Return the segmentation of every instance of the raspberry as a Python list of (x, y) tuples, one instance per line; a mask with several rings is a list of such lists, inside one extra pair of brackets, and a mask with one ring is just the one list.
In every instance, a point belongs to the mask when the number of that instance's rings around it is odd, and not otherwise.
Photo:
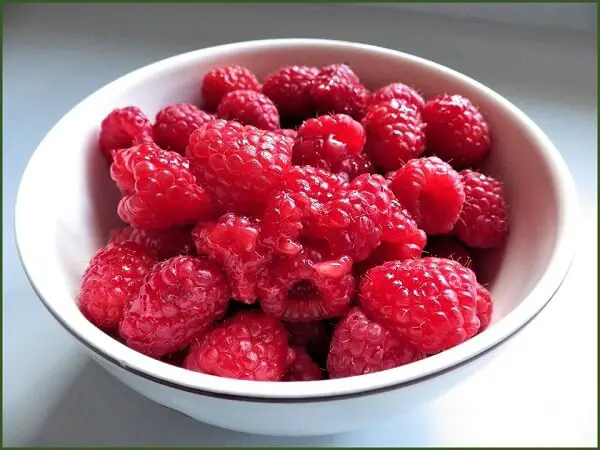
[(336, 194), (348, 188), (345, 177), (334, 174), (326, 170), (317, 168), (310, 166), (295, 166), (287, 173), (282, 188), (298, 195), (306, 204), (312, 201), (323, 203), (332, 200)]
[(417, 110), (396, 99), (392, 99), (378, 104), (369, 108), (367, 113), (362, 122), (367, 136), (365, 150), (370, 156), (375, 165), (386, 172), (398, 169), (407, 161), (417, 157), (425, 151), (425, 137), (424, 130), (425, 126)]
[(474, 272), (451, 260), (428, 257), (424, 259), (387, 262), (368, 271), (362, 279), (359, 292), (359, 300), (364, 311), (370, 318), (391, 331), (398, 337), (406, 339), (420, 351), (427, 354), (434, 354), (459, 344), (476, 334), (480, 326), (477, 316), (477, 283)]
[(436, 157), (429, 157), (410, 160), (391, 176), (391, 188), (397, 198), (418, 223), (419, 227), (429, 234), (445, 234), (451, 232), (459, 217), (465, 200), (465, 195), (459, 174), (448, 164)]
[(259, 213), (272, 195), (281, 185), (291, 165), (291, 140), (278, 134), (260, 130), (251, 126), (243, 126), (235, 122), (227, 122), (223, 120), (216, 120), (202, 126), (191, 135), (187, 152), (193, 172), (197, 177), (198, 181), (209, 190), (216, 202), (223, 210), (240, 214)]
[(310, 236), (328, 241), (333, 255), (347, 255), (357, 262), (365, 260), (380, 243), (383, 231), (388, 219), (387, 211), (394, 196), (387, 187), (387, 183), (380, 175), (362, 175), (351, 182), (347, 191), (341, 191), (337, 197), (315, 212), (309, 231)]
[(232, 317), (200, 339), (194, 342), (184, 363), (184, 367), (190, 370), (223, 377), (249, 380), (266, 381), (282, 381), (292, 353), (288, 347), (287, 335), (283, 326), (277, 319), (265, 315), (259, 312), (245, 311)]
[(423, 358), (423, 354), (417, 350), (405, 340), (394, 336), (391, 332), (368, 318), (359, 307), (354, 307), (341, 319), (333, 334), (330, 350), (327, 360), (327, 367), (331, 378), (341, 378), (377, 372), (408, 364)]
[(205, 123), (215, 119), (213, 115), (207, 113), (201, 110), (194, 105), (186, 103), (180, 103), (167, 106), (158, 112), (153, 129), (153, 135), (156, 143), (162, 148), (184, 154), (191, 134), (198, 128)]
[(131, 242), (109, 244), (105, 247), (99, 250), (91, 260), (83, 276), (78, 296), (79, 307), (86, 318), (99, 328), (108, 329), (115, 328), (122, 319), (124, 306), (132, 297), (136, 295), (143, 281), (144, 275), (153, 267), (156, 262), (155, 256), (139, 244)]
[(113, 242), (118, 243), (129, 241), (138, 243), (153, 253), (158, 255), (159, 259), (166, 259), (177, 255), (188, 254), (192, 254), (195, 250), (190, 230), (185, 228), (172, 228), (164, 230), (154, 230), (154, 231), (138, 229), (128, 226), (111, 230), (109, 237), (109, 243)]
[(471, 253), (462, 245), (451, 237), (445, 236), (433, 236), (428, 239), (427, 248), (430, 255), (435, 257), (455, 260), (464, 266), (472, 269), (473, 261)]
[(229, 280), (234, 299), (246, 303), (254, 303), (257, 297), (256, 292), (257, 281), (269, 261), (267, 251), (257, 244), (260, 231), (260, 222), (243, 216), (239, 216), (229, 213), (224, 215), (217, 222), (199, 223), (192, 232), (196, 247), (199, 254), (204, 254), (221, 265)]
[(177, 153), (163, 150), (152, 144), (144, 144), (116, 152), (111, 168), (111, 176), (123, 193), (123, 197), (118, 205), (118, 212), (121, 219), (137, 228), (150, 229), (164, 229), (176, 226), (190, 225), (213, 214), (212, 201), (208, 194), (199, 186), (189, 169), (189, 161)]
[(315, 360), (319, 360), (323, 357), (327, 355), (329, 348), (329, 333), (326, 325), (324, 321), (314, 321), (310, 322), (284, 322), (284, 325), (289, 334), (288, 338), (290, 345), (299, 346), (305, 349)]
[(99, 138), (100, 149), (103, 155), (110, 161), (112, 161), (112, 151), (130, 147), (136, 144), (152, 141), (152, 126), (149, 120), (139, 108), (132, 106), (113, 110), (102, 122)]
[(281, 192), (274, 197), (268, 202), (262, 217), (262, 229), (259, 238), (260, 242), (274, 251), (275, 253), (287, 255), (293, 255), (298, 253), (302, 247), (297, 241), (299, 235), (303, 228), (303, 222), (305, 217), (304, 211), (297, 201), (293, 194), (286, 192)]
[(368, 102), (369, 106), (372, 106), (394, 99), (404, 103), (408, 106), (414, 107), (420, 111), (424, 107), (425, 102), (422, 96), (414, 89), (402, 83), (393, 83), (379, 89), (371, 94)]
[(324, 377), (318, 365), (314, 362), (306, 351), (301, 347), (293, 347), (296, 357), (293, 363), (288, 368), (283, 381), (311, 381), (320, 380)]
[(427, 125), (426, 132), (427, 145), (430, 152), (458, 168), (477, 164), (483, 160), (491, 147), (491, 138), (488, 125), (481, 113), (470, 100), (459, 95), (441, 95), (427, 102), (422, 111), (423, 119)]
[(509, 231), (507, 207), (503, 187), (501, 183), (493, 178), (471, 170), (463, 170), (460, 174), (465, 193), (465, 202), (459, 219), (455, 226), (454, 231), (460, 240), (470, 247), (481, 248), (498, 248), (504, 244)]
[(241, 90), (250, 90), (259, 91), (261, 88), (256, 76), (249, 70), (237, 65), (231, 65), (214, 69), (205, 74), (202, 83), (202, 94), (204, 103), (206, 107), (212, 110), (217, 107), (225, 95), (232, 91)]
[(335, 113), (342, 114), (346, 114), (356, 119), (360, 120), (363, 116), (368, 96), (368, 92), (354, 72), (346, 64), (334, 64), (321, 69), (313, 82), (311, 89), (311, 95), (317, 110), (321, 114)]
[(235, 120), (245, 125), (251, 125), (264, 130), (273, 131), (279, 129), (280, 125), (279, 113), (274, 103), (268, 97), (261, 93), (251, 90), (236, 90), (225, 95), (219, 104), (217, 112), (221, 118), (229, 120)]
[(493, 304), (491, 296), (488, 290), (484, 287), (479, 284), (478, 283), (476, 288), (477, 296), (477, 316), (480, 321), (480, 327), (478, 333), (480, 333), (486, 329), (490, 324), (493, 312)]
[(401, 207), (397, 200), (392, 200), (388, 209), (387, 216), (387, 221), (383, 229), (382, 240), (381, 244), (372, 252), (368, 258), (356, 267), (358, 274), (364, 274), (368, 269), (382, 264), (388, 261), (399, 261), (409, 259), (415, 259), (420, 257), (427, 242), (427, 237), (423, 230), (419, 229), (417, 225), (408, 212)]
[(307, 322), (336, 317), (342, 314), (347, 308), (354, 292), (355, 282), (351, 273), (352, 261), (347, 257), (325, 261), (322, 255), (316, 251), (305, 247), (301, 252), (294, 256), (277, 259), (270, 266), (268, 274), (259, 284), (260, 303), (264, 313), (292, 322)]
[(281, 135), (291, 139), (293, 142), (296, 138), (298, 133), (295, 129), (286, 128), (284, 129), (275, 130), (275, 133), (277, 133)]
[(297, 165), (310, 165), (330, 170), (335, 167), (339, 167), (342, 162), (361, 152), (365, 143), (365, 132), (360, 124), (347, 115), (339, 114), (331, 116), (321, 116), (305, 121), (298, 130), (298, 135), (293, 150), (293, 163)]
[(306, 66), (288, 66), (279, 69), (266, 77), (263, 84), (262, 92), (274, 102), (282, 116), (304, 118), (312, 115), (314, 111), (314, 106), (310, 92), (311, 86), (319, 72), (319, 68)]
[(182, 349), (204, 333), (215, 320), (222, 318), (226, 311), (229, 298), (227, 282), (219, 267), (214, 263), (204, 259), (187, 256), (178, 256), (157, 264), (146, 277), (139, 292), (125, 308), (123, 320), (120, 325), (120, 333), (130, 347), (151, 357), (159, 357)]
[(370, 174), (375, 173), (375, 169), (368, 155), (364, 153), (359, 153), (343, 161), (339, 166), (335, 168), (335, 172), (340, 173), (346, 173), (349, 177), (350, 181), (351, 180), (363, 174)]

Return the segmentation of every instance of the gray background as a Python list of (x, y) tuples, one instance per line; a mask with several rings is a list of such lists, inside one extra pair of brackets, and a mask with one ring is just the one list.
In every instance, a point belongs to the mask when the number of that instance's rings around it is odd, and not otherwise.
[[(595, 5), (199, 5), (95, 5), (7, 5), (4, 10), (3, 137), (3, 436), (5, 445), (384, 445), (597, 445), (597, 117)], [(64, 113), (95, 89), (133, 69), (174, 54), (221, 43), (272, 37), (317, 37), (359, 41), (402, 50), (428, 58), (468, 74), (500, 92), (531, 116), (551, 137), (567, 161), (579, 188), (581, 207), (581, 245), (572, 270), (559, 295), (488, 367), (426, 408), (373, 429), (345, 435), (299, 439), (269, 438), (233, 433), (201, 424), (140, 397), (100, 369), (45, 311), (27, 283), (16, 254), (13, 237), (13, 205), (20, 177), (29, 157), (43, 136)]]

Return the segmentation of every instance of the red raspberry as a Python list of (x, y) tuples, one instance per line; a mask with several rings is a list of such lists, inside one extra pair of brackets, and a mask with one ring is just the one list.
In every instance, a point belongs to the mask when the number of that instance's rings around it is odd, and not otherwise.
[(257, 297), (256, 292), (256, 285), (259, 277), (269, 261), (267, 252), (258, 244), (258, 238), (260, 231), (260, 223), (256, 220), (228, 213), (223, 215), (217, 222), (199, 223), (192, 232), (198, 253), (205, 254), (211, 259), (219, 263), (228, 277), (234, 299), (246, 303), (254, 303)]
[(364, 312), (373, 320), (392, 331), (396, 336), (406, 339), (423, 353), (432, 354), (448, 349), (465, 341), (477, 333), (480, 323), (477, 317), (477, 282), (473, 272), (452, 260), (427, 257), (419, 260), (391, 261), (367, 271), (361, 282), (359, 299)]
[(365, 87), (361, 84), (358, 77), (346, 64), (335, 64), (322, 68), (312, 84), (311, 91), (311, 95), (317, 109), (320, 114), (336, 113), (345, 114), (360, 120), (364, 114), (364, 111), (369, 94)]
[(149, 356), (159, 357), (182, 349), (198, 337), (205, 333), (215, 320), (222, 318), (226, 312), (229, 296), (227, 281), (218, 265), (205, 259), (187, 256), (178, 256), (157, 264), (146, 277), (139, 292), (125, 308), (123, 320), (120, 325), (120, 333), (128, 346)]
[(194, 105), (186, 103), (180, 103), (167, 106), (158, 112), (153, 129), (153, 135), (156, 143), (162, 148), (184, 154), (191, 135), (195, 130), (205, 123), (215, 119), (213, 115), (207, 113), (201, 110)]
[(287, 342), (287, 334), (282, 324), (276, 319), (258, 312), (244, 311), (232, 317), (197, 341), (194, 342), (184, 363), (184, 367), (190, 370), (223, 377), (249, 380), (266, 381), (281, 381), (284, 376), (292, 355)]
[(408, 364), (423, 358), (423, 355), (405, 340), (394, 336), (391, 332), (368, 318), (358, 307), (354, 307), (342, 319), (334, 331), (327, 363), (327, 367), (331, 378), (341, 378), (377, 372)]
[(507, 205), (502, 184), (493, 178), (471, 170), (463, 170), (460, 174), (465, 193), (465, 202), (459, 219), (455, 226), (454, 231), (460, 240), (470, 247), (481, 248), (497, 248), (503, 245), (507, 237), (509, 228), (508, 221)]
[(322, 255), (316, 251), (305, 247), (301, 252), (294, 256), (277, 259), (271, 264), (268, 274), (259, 284), (259, 293), (261, 308), (268, 314), (292, 322), (307, 322), (336, 317), (342, 314), (347, 309), (355, 289), (355, 282), (351, 273), (352, 261), (347, 257), (325, 261)]
[(380, 244), (383, 230), (388, 220), (387, 213), (393, 195), (387, 186), (387, 181), (378, 175), (362, 175), (351, 182), (347, 191), (341, 191), (337, 197), (316, 211), (308, 231), (311, 237), (326, 240), (330, 246), (331, 253), (335, 255), (348, 255), (356, 262), (366, 259), (376, 247)]
[(314, 111), (314, 106), (310, 92), (311, 86), (319, 72), (319, 68), (306, 66), (289, 66), (278, 69), (267, 76), (263, 83), (262, 92), (274, 102), (282, 116), (304, 118), (312, 115)]
[(264, 130), (273, 131), (279, 129), (280, 125), (279, 113), (274, 103), (265, 94), (251, 90), (238, 90), (229, 93), (223, 97), (218, 107), (218, 114), (221, 118), (229, 120), (235, 120), (245, 125), (251, 125)]
[(358, 274), (364, 274), (368, 269), (382, 264), (388, 261), (399, 261), (409, 259), (415, 259), (420, 257), (426, 244), (427, 240), (425, 232), (419, 228), (408, 212), (401, 207), (397, 200), (393, 200), (390, 204), (387, 214), (387, 221), (383, 229), (382, 240), (381, 244), (375, 249), (367, 259), (356, 267)]
[(283, 128), (285, 129), (275, 130), (275, 132), (279, 134), (289, 138), (293, 141), (296, 139), (298, 133), (295, 129), (287, 128)]
[(318, 365), (314, 362), (307, 352), (301, 347), (293, 347), (296, 357), (293, 363), (288, 368), (283, 381), (313, 381), (320, 380), (324, 377)]
[(345, 177), (340, 175), (334, 174), (326, 170), (317, 168), (310, 166), (295, 166), (287, 173), (282, 188), (298, 195), (306, 203), (313, 201), (320, 203), (324, 203), (333, 199), (337, 193), (345, 190), (348, 186)]
[(493, 312), (493, 304), (491, 296), (488, 290), (484, 287), (477, 283), (476, 293), (477, 291), (477, 316), (480, 321), (480, 325), (478, 333), (480, 333), (486, 329), (490, 324)]
[(279, 189), (291, 165), (291, 140), (286, 137), (249, 126), (243, 126), (235, 122), (227, 122), (223, 120), (215, 120), (201, 127), (192, 134), (187, 150), (187, 155), (190, 159), (191, 167), (199, 182), (210, 191), (218, 205), (224, 210), (244, 214), (260, 212), (273, 193)]
[(305, 218), (304, 210), (301, 205), (297, 201), (296, 196), (289, 192), (284, 191), (278, 194), (268, 202), (262, 217), (262, 228), (259, 239), (262, 244), (268, 247), (277, 254), (290, 255), (297, 254), (303, 247), (296, 241), (303, 228), (303, 222)]
[(177, 255), (192, 254), (195, 250), (190, 230), (185, 228), (172, 228), (164, 230), (154, 230), (154, 231), (138, 229), (128, 226), (111, 230), (109, 237), (109, 243), (119, 243), (128, 241), (135, 242), (143, 246), (153, 253), (158, 255), (159, 259), (166, 259)]
[(473, 260), (471, 252), (453, 238), (446, 236), (433, 236), (428, 239), (427, 248), (430, 255), (435, 257), (442, 258), (451, 259), (458, 262), (464, 266), (472, 269)]
[(459, 95), (441, 95), (427, 102), (422, 111), (423, 119), (427, 125), (426, 132), (427, 144), (429, 151), (452, 164), (456, 168), (477, 164), (483, 160), (491, 147), (491, 138), (488, 125), (481, 113), (468, 99)]
[(330, 201), (337, 192), (348, 187), (344, 178), (326, 171), (309, 166), (296, 166), (291, 169), (284, 179), (283, 190), (269, 200), (262, 216), (262, 226), (260, 241), (276, 253), (286, 255), (295, 255), (303, 248), (297, 239), (304, 228), (305, 222), (311, 220), (315, 210), (319, 208), (323, 202)]
[(152, 126), (149, 120), (139, 108), (132, 106), (119, 109), (115, 109), (102, 121), (100, 133), (99, 137), (100, 149), (103, 155), (110, 161), (112, 161), (112, 151), (130, 147), (136, 144), (152, 141)]
[(298, 130), (298, 135), (293, 148), (293, 163), (297, 165), (310, 165), (330, 170), (335, 167), (339, 167), (342, 162), (361, 152), (365, 143), (365, 132), (360, 124), (347, 115), (338, 114), (330, 116), (322, 116), (312, 119), (306, 120)]
[(196, 183), (195, 177), (190, 173), (188, 160), (177, 153), (163, 150), (152, 144), (144, 144), (116, 152), (111, 169), (111, 176), (124, 195), (118, 206), (118, 212), (121, 219), (137, 228), (150, 229), (165, 229), (175, 226), (194, 224), (199, 220), (213, 214), (212, 198)]
[(349, 177), (350, 181), (351, 180), (363, 174), (371, 174), (375, 173), (375, 169), (368, 155), (364, 153), (360, 153), (349, 158), (343, 161), (339, 166), (335, 168), (335, 171), (339, 173), (346, 173)]
[(420, 227), (428, 234), (445, 234), (451, 232), (459, 217), (465, 200), (465, 195), (459, 174), (448, 164), (436, 157), (429, 157), (410, 160), (391, 176), (391, 189), (404, 207), (409, 211)]
[(422, 96), (414, 89), (402, 83), (393, 83), (379, 89), (371, 94), (368, 104), (371, 106), (394, 99), (404, 103), (408, 106), (412, 106), (420, 111), (424, 107), (425, 102)]
[(329, 349), (329, 333), (326, 325), (324, 321), (313, 321), (311, 322), (284, 322), (284, 325), (289, 334), (288, 338), (290, 345), (299, 346), (307, 350), (313, 358), (318, 359), (326, 355)]
[(224, 96), (230, 92), (238, 90), (251, 90), (258, 91), (261, 89), (260, 84), (255, 75), (249, 70), (237, 65), (231, 65), (214, 69), (205, 74), (202, 83), (202, 93), (204, 104), (211, 110), (216, 109)]
[(425, 145), (424, 124), (417, 110), (396, 99), (393, 99), (370, 107), (362, 122), (367, 135), (365, 150), (371, 157), (375, 165), (386, 172), (398, 169), (407, 161), (417, 157), (425, 151)]
[(136, 295), (143, 281), (144, 275), (153, 267), (156, 262), (155, 256), (142, 246), (132, 242), (110, 244), (99, 250), (91, 260), (83, 276), (78, 296), (79, 307), (86, 318), (99, 328), (108, 329), (115, 328), (122, 319), (124, 306), (132, 297)]

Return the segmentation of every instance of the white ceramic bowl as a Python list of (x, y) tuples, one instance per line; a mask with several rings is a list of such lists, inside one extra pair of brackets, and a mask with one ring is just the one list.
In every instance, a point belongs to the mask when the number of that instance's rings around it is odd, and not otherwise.
[[(418, 407), (482, 367), (508, 338), (534, 318), (553, 296), (566, 275), (572, 258), (576, 196), (573, 181), (555, 146), (525, 114), (489, 88), (459, 73), (429, 61), (392, 50), (353, 43), (320, 40), (286, 39), (248, 42), (215, 47), (179, 55), (139, 69), (96, 91), (65, 115), (38, 146), (23, 176), (16, 205), (16, 236), (22, 262), (33, 287), (51, 314), (83, 345), (100, 365), (142, 395), (194, 418), (218, 426), (253, 433), (283, 435), (311, 435), (336, 433), (361, 428)], [(488, 167), (504, 181), (510, 204), (511, 235), (491, 289), (496, 305), (493, 325), (481, 335), (443, 353), (400, 368), (357, 377), (314, 382), (276, 383), (244, 381), (214, 377), (171, 366), (137, 353), (107, 336), (83, 317), (74, 300), (81, 276), (90, 257), (104, 244), (108, 229), (118, 221), (116, 214), (117, 194), (96, 146), (99, 123), (114, 108), (132, 104), (140, 107), (151, 117), (166, 104), (183, 101), (198, 101), (201, 76), (210, 69), (232, 63), (247, 66), (260, 77), (285, 64), (307, 64), (320, 66), (336, 62), (348, 62), (370, 89), (398, 80), (415, 86), (429, 96), (445, 92), (464, 94), (478, 104), (493, 129), (493, 147)]]

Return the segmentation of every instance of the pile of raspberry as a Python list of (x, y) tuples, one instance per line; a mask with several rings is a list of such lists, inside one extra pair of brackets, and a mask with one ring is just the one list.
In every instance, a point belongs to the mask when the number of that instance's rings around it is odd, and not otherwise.
[(288, 66), (269, 74), (261, 83), (249, 69), (234, 65), (213, 69), (199, 80), (203, 108), (184, 102), (163, 107), (152, 123), (135, 105), (113, 110), (101, 124), (98, 147), (110, 165), (110, 175), (123, 196), (116, 209), (124, 227), (112, 230), (107, 243), (92, 259), (82, 279), (78, 300), (82, 312), (92, 323), (126, 345), (150, 357), (194, 371), (217, 376), (260, 381), (304, 381), (360, 375), (398, 367), (447, 350), (482, 332), (490, 322), (494, 305), (488, 291), (476, 278), (473, 255), (503, 246), (508, 234), (507, 206), (501, 182), (480, 170), (492, 144), (489, 126), (476, 105), (461, 95), (441, 95), (425, 100), (414, 88), (397, 82), (370, 92), (348, 65), (336, 64), (324, 67)]

